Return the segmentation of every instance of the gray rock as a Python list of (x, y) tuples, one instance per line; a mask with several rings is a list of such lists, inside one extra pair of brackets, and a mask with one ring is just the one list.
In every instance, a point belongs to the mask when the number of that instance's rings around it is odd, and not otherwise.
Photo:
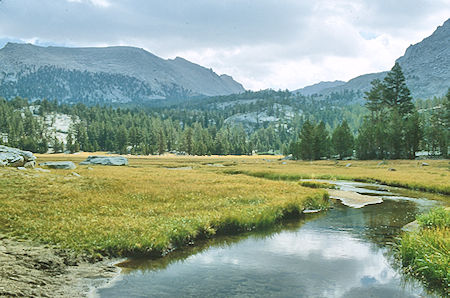
[(411, 232), (418, 231), (420, 229), (420, 225), (419, 224), (416, 219), (416, 221), (411, 222), (402, 227), (402, 231)]
[(394, 168), (389, 168), (388, 171), (398, 171)]
[(89, 165), (93, 164), (98, 165), (102, 165), (119, 166), (128, 165), (128, 159), (122, 156), (88, 156), (88, 158), (84, 161), (79, 164), (82, 165)]
[(29, 161), (24, 164), (24, 167), (27, 168), (34, 168), (36, 166), (36, 162), (33, 160), (31, 161)]
[(345, 168), (346, 167), (351, 167), (352, 165), (353, 164), (350, 163), (346, 164)]
[(422, 162), (422, 166), (429, 166), (429, 164), (425, 162)]
[(280, 159), (283, 160), (293, 160), (294, 159), (292, 154), (289, 154), (289, 155), (282, 158)]
[(72, 172), (72, 175), (76, 177), (81, 177), (81, 175), (75, 172)]
[(18, 170), (26, 170), (26, 168), (24, 167), (17, 167)]
[(36, 158), (32, 153), (28, 151), (24, 151), (19, 149), (0, 145), (0, 164), (3, 166), (7, 166), (20, 167), (24, 166), (27, 162), (31, 162), (35, 160)]
[(76, 167), (76, 165), (71, 161), (50, 161), (52, 162), (48, 162), (40, 163), (41, 166), (47, 166), (48, 168), (57, 169), (75, 169)]
[(50, 170), (41, 168), (37, 167), (39, 168), (34, 168), (35, 171), (42, 172), (48, 172), (46, 173), (51, 172)]

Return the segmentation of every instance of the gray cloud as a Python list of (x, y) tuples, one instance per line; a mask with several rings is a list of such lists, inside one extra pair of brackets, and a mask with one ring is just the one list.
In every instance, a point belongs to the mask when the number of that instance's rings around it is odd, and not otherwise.
[[(22, 40), (42, 44), (55, 44), (71, 46), (85, 46), (130, 45), (142, 47), (160, 56), (167, 58), (179, 55), (220, 72), (227, 72), (251, 88), (297, 88), (311, 81), (304, 75), (299, 75), (297, 80), (291, 79), (295, 71), (311, 72), (311, 78), (323, 80), (330, 79), (345, 79), (359, 72), (377, 71), (386, 66), (372, 61), (375, 47), (381, 59), (392, 60), (406, 49), (409, 43), (420, 41), (419, 37), (442, 23), (450, 14), (450, 0), (417, 0), (413, 1), (329, 0), (308, 1), (284, 0), (190, 0), (155, 1), (137, 0), (3, 0), (0, 4), (0, 44), (8, 40)], [(359, 66), (342, 72), (339, 63), (353, 59)], [(387, 66), (394, 61), (386, 61)], [(285, 74), (279, 70), (285, 68)]]

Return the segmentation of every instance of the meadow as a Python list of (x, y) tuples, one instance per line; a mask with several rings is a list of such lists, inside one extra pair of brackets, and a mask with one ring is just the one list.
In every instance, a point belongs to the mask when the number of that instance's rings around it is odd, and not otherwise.
[[(125, 167), (91, 166), (79, 166), (74, 170), (52, 170), (47, 173), (30, 169), (21, 171), (11, 168), (0, 168), (0, 233), (57, 245), (92, 255), (122, 256), (139, 255), (161, 256), (179, 247), (193, 243), (198, 239), (211, 237), (216, 234), (236, 233), (271, 226), (287, 217), (299, 217), (304, 209), (318, 209), (327, 207), (328, 197), (327, 192), (316, 185), (293, 183), (301, 178), (351, 179), (362, 181), (380, 181), (388, 184), (448, 194), (450, 189), (448, 161), (427, 161), (428, 167), (416, 161), (391, 161), (380, 166), (377, 161), (351, 161), (351, 166), (346, 166), (349, 162), (326, 161), (308, 162), (279, 160), (277, 156), (216, 156), (212, 157), (174, 156), (128, 156), (130, 164)], [(85, 159), (88, 154), (57, 155), (38, 155), (38, 162), (62, 160), (72, 160), (77, 164)], [(388, 171), (393, 167), (397, 171)]]
[[(113, 256), (146, 255), (163, 255), (176, 248), (188, 244), (200, 238), (210, 237), (218, 233), (233, 233), (269, 226), (289, 216), (298, 216), (304, 209), (326, 207), (328, 197), (325, 191), (312, 189), (284, 181), (271, 181), (243, 175), (229, 175), (209, 169), (213, 166), (205, 165), (197, 159), (130, 158), (130, 166), (124, 167), (92, 166), (80, 166), (75, 170), (52, 170), (48, 173), (34, 170), (21, 171), (11, 168), (0, 168), (0, 232), (45, 243), (55, 244), (81, 252)], [(44, 155), (38, 157), (38, 162), (50, 160), (72, 160), (76, 163), (84, 160), (85, 156)]]

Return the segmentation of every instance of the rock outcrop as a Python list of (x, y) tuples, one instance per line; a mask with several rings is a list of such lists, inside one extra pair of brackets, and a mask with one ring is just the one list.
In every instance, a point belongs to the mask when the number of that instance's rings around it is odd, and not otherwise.
[(40, 163), (39, 165), (54, 169), (75, 169), (76, 167), (76, 165), (71, 161), (52, 161), (48, 162)]
[(4, 166), (21, 167), (31, 168), (35, 166), (35, 162), (36, 158), (31, 151), (25, 151), (15, 148), (0, 145), (0, 166)]
[(100, 165), (119, 166), (128, 165), (128, 159), (122, 156), (88, 156), (88, 158), (84, 161), (79, 164), (82, 165)]
[[(396, 60), (401, 66), (406, 79), (406, 83), (411, 92), (412, 98), (431, 98), (434, 96), (441, 96), (445, 95), (449, 87), (450, 75), (450, 18), (443, 25), (438, 27), (431, 36), (427, 37), (417, 44), (411, 45), (406, 49), (405, 54)], [(387, 72), (386, 71), (377, 73), (365, 74), (352, 79), (345, 83), (339, 81), (335, 82), (323, 82), (294, 91), (296, 93), (308, 95), (310, 90), (315, 93), (319, 93), (323, 95), (328, 95), (332, 93), (340, 93), (351, 90), (364, 92), (370, 90), (372, 79), (378, 79), (383, 80)]]

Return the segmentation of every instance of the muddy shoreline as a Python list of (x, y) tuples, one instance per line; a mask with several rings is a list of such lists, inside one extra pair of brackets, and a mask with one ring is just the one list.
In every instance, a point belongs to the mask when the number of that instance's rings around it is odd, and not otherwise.
[(72, 252), (60, 249), (54, 246), (48, 246), (33, 242), (10, 238), (0, 233), (0, 297), (86, 297), (92, 294), (95, 289), (103, 286), (119, 275), (121, 269), (113, 265), (121, 260), (115, 259), (104, 259), (95, 261), (85, 256), (76, 255)]

